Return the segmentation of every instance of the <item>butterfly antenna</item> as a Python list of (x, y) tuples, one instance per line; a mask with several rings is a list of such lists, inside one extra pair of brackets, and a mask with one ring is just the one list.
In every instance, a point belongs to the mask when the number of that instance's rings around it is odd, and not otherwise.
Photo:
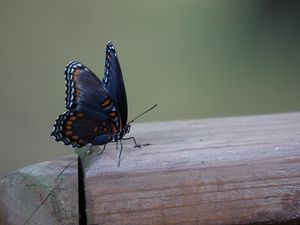
[(135, 120), (143, 115), (153, 109), (158, 105), (156, 104), (150, 108), (139, 115), (137, 116), (128, 123), (129, 124), (135, 121)]

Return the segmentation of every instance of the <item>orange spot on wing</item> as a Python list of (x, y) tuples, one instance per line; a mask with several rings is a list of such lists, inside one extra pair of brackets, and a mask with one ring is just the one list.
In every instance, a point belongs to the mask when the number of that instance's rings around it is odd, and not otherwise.
[(72, 131), (68, 130), (64, 132), (66, 136), (70, 136), (72, 133)]
[(75, 82), (78, 78), (78, 75), (80, 71), (81, 70), (77, 68), (74, 72), (73, 75), (73, 77), (72, 77)]
[(104, 100), (101, 104), (102, 107), (104, 107), (108, 106), (111, 102), (112, 101), (108, 98)]
[(73, 122), (69, 120), (66, 122), (66, 125), (72, 125)]
[(71, 139), (75, 140), (75, 141), (79, 139), (79, 137), (75, 135), (71, 137), (73, 138)]
[(80, 94), (80, 92), (77, 88), (75, 91), (75, 95), (79, 96)]
[(69, 129), (73, 128), (70, 126), (66, 126), (65, 128), (69, 130)]
[(103, 130), (104, 132), (108, 132), (109, 129), (106, 127), (104, 127)]
[(93, 132), (97, 133), (99, 129), (99, 127), (94, 127), (93, 130)]
[(82, 145), (84, 144), (84, 142), (81, 138), (79, 141), (78, 139), (78, 143)]
[(76, 116), (73, 116), (69, 117), (69, 120), (73, 121), (76, 120)]
[(115, 117), (116, 116), (116, 112), (112, 111), (110, 112), (109, 113), (110, 118), (111, 117)]
[(80, 117), (84, 117), (84, 113), (78, 113), (77, 116)]

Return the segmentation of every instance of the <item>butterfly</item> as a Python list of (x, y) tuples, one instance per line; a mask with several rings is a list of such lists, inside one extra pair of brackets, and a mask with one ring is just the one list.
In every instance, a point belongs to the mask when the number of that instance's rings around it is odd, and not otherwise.
[(61, 141), (66, 145), (70, 145), (74, 147), (81, 147), (88, 144), (97, 145), (105, 145), (110, 142), (116, 142), (120, 141), (121, 147), (118, 166), (120, 165), (120, 161), (122, 149), (122, 140), (133, 139), (136, 147), (139, 147), (134, 137), (124, 138), (125, 134), (129, 133), (132, 120), (127, 124), (128, 109), (127, 106), (127, 100), (124, 82), (120, 65), (115, 49), (112, 43), (108, 42), (106, 46), (105, 55), (105, 65), (104, 76), (102, 81), (88, 68), (79, 62), (75, 61), (71, 61), (65, 68), (65, 79), (66, 83), (65, 100), (67, 111), (60, 115), (56, 120), (51, 134), (57, 141)]

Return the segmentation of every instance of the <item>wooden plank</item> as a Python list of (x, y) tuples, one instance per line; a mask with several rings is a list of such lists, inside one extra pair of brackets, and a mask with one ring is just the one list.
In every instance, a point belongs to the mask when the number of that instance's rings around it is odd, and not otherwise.
[(78, 225), (78, 179), (77, 156), (71, 156), (57, 160), (36, 164), (23, 168), (12, 173), (0, 180), (0, 224), (3, 225), (54, 225)]
[(85, 184), (88, 224), (126, 224), (130, 225), (163, 224), (204, 224), (208, 225), (257, 224), (286, 224), (300, 224), (300, 113), (281, 114), (211, 119), (177, 121), (134, 124), (130, 134), (136, 137), (137, 141), (146, 145), (139, 149), (134, 148), (131, 141), (123, 141), (123, 153), (120, 167), (117, 167), (118, 155), (114, 143), (109, 144), (102, 155), (97, 156), (98, 147), (93, 147), (92, 152), (84, 161), (85, 169)]

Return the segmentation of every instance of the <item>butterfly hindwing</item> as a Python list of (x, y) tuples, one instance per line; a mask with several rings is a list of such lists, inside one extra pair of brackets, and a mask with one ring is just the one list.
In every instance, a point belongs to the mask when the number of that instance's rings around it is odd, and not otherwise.
[(119, 128), (120, 130), (126, 125), (127, 121), (127, 100), (124, 82), (123, 79), (121, 68), (119, 62), (115, 49), (112, 43), (108, 41), (106, 48), (105, 67), (104, 76), (102, 81), (103, 85), (108, 92), (115, 105), (117, 109), (117, 111), (120, 117), (120, 124)]
[(91, 143), (95, 145), (101, 145), (111, 141), (112, 137), (111, 133), (113, 133), (116, 129), (113, 123), (109, 123), (104, 121), (100, 121), (99, 119), (91, 117), (87, 115), (83, 112), (77, 112), (67, 111), (59, 116), (55, 123), (53, 131), (51, 135), (55, 137), (56, 141), (61, 141), (67, 145), (71, 145), (74, 147), (81, 147), (87, 144), (87, 143)]

